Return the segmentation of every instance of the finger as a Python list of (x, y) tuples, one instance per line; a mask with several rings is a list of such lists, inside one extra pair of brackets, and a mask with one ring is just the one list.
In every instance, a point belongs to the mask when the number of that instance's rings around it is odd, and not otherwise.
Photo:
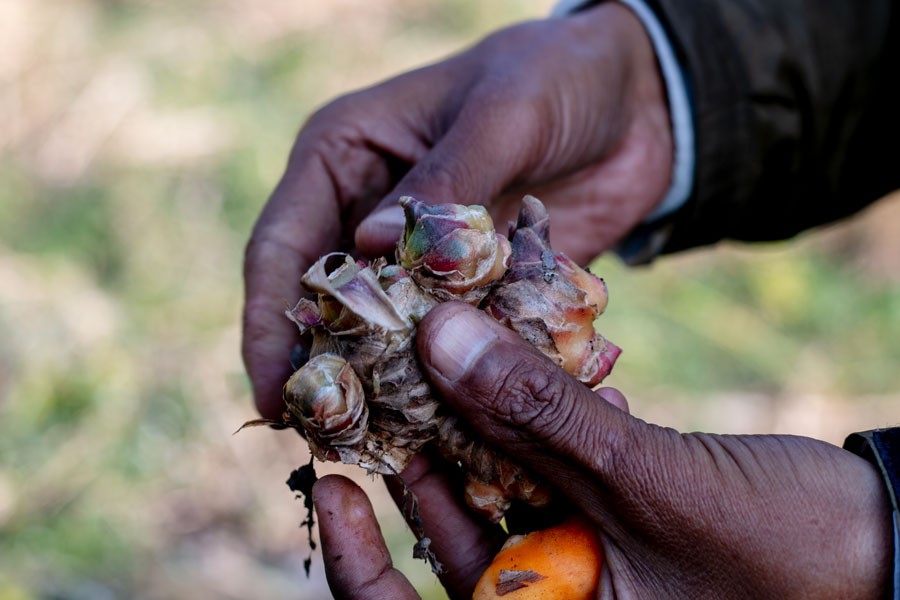
[(596, 390), (596, 394), (613, 406), (624, 412), (629, 413), (629, 407), (628, 402), (624, 395), (618, 390), (614, 388), (605, 387)]
[[(598, 396), (559, 368), (518, 336), (477, 309), (458, 303), (445, 303), (435, 308), (421, 323), (418, 334), (418, 351), (427, 374), (441, 396), (470, 423), (483, 439), (498, 447), (524, 466), (537, 472), (577, 502), (603, 495), (606, 486), (615, 483), (615, 470), (639, 422), (607, 401), (598, 401)], [(601, 396), (617, 402), (616, 394), (610, 390), (601, 390)]]
[(476, 88), (452, 124), (436, 145), (414, 165), (369, 217), (356, 230), (355, 243), (362, 251), (376, 255), (391, 252), (402, 234), (405, 221), (396, 200), (408, 194), (428, 203), (487, 204), (525, 170), (534, 159), (538, 110), (533, 103), (513, 101), (508, 90), (478, 92)]
[(449, 62), (401, 76), (374, 87), (336, 100), (313, 115), (298, 136), (286, 171), (258, 221), (246, 250), (243, 358), (252, 382), (257, 406), (264, 417), (277, 418), (283, 407), (280, 390), (290, 373), (288, 356), (296, 341), (296, 329), (282, 316), (286, 304), (293, 304), (300, 296), (299, 279), (309, 266), (322, 255), (350, 242), (341, 237), (363, 218), (399, 178), (397, 170), (421, 157), (427, 151), (422, 141), (424, 124), (435, 120), (433, 114), (451, 84), (458, 80), (456, 63)]
[(444, 567), (444, 573), (439, 577), (452, 598), (469, 598), (478, 580), (507, 537), (501, 528), (475, 516), (462, 499), (463, 481), (454, 465), (449, 465), (436, 456), (420, 452), (399, 477), (386, 477), (386, 483), (392, 496), (407, 518), (409, 514), (404, 508), (406, 499), (402, 482), (418, 497), (418, 508), (425, 535), (431, 539), (431, 548)]
[(310, 155), (289, 167), (259, 219), (246, 249), (244, 266), (245, 298), (243, 325), (242, 355), (251, 380), (258, 409), (265, 418), (277, 418), (284, 407), (280, 389), (291, 373), (290, 352), (297, 341), (297, 330), (284, 316), (284, 309), (300, 297), (300, 276), (324, 250), (336, 246), (340, 230), (340, 217), (333, 187), (326, 171), (318, 160)]
[(347, 478), (331, 474), (319, 480), (313, 488), (313, 499), (318, 519), (327, 579), (333, 595), (337, 599), (395, 598), (399, 600), (419, 598), (412, 586), (400, 572), (393, 568), (392, 561), (368, 499), (362, 490)]
[[(264, 417), (277, 418), (283, 409), (281, 387), (290, 374), (289, 354), (297, 341), (297, 330), (284, 316), (284, 309), (294, 304), (301, 295), (300, 277), (321, 255), (338, 250), (343, 240), (345, 221), (372, 204), (371, 197), (380, 197), (390, 184), (389, 158), (377, 148), (394, 148), (405, 152), (409, 137), (399, 133), (398, 127), (383, 125), (381, 131), (371, 132), (371, 145), (362, 125), (353, 130), (360, 138), (345, 133), (347, 121), (357, 120), (351, 105), (359, 100), (349, 97), (324, 108), (312, 118), (298, 138), (285, 173), (258, 220), (246, 250), (244, 271), (246, 301), (244, 311), (243, 357), (252, 382), (258, 408)], [(378, 98), (368, 102), (378, 105)]]

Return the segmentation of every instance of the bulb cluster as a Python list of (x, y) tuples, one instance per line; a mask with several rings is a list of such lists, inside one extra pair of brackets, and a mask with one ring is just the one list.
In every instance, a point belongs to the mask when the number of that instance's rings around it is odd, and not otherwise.
[(540, 507), (551, 500), (550, 491), (542, 482), (481, 442), (433, 394), (419, 368), (414, 351), (417, 323), (438, 303), (454, 299), (475, 305), (517, 333), (587, 386), (597, 385), (610, 371), (620, 350), (594, 330), (594, 322), (607, 306), (607, 290), (604, 282), (549, 246), (549, 216), (539, 200), (526, 195), (509, 238), (497, 233), (484, 207), (449, 204), (430, 206), (407, 196), (400, 200), (406, 216), (405, 234), (398, 244), (395, 265), (381, 258), (367, 264), (340, 253), (325, 255), (300, 280), (316, 300), (302, 299), (286, 314), (304, 334), (312, 333), (311, 359), (294, 373), (284, 387), (284, 424), (302, 430), (316, 459), (357, 464), (373, 473), (398, 474), (429, 441), (449, 460), (461, 465), (466, 474), (465, 496), (470, 506), (497, 522), (515, 499)]

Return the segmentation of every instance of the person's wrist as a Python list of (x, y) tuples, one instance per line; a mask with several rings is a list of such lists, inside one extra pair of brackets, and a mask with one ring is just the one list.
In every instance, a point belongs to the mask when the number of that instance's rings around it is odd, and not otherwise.
[(875, 551), (882, 550), (886, 558), (879, 555), (869, 558), (878, 564), (885, 563), (886, 581), (880, 597), (896, 600), (900, 599), (900, 501), (900, 428), (887, 428), (854, 433), (848, 436), (842, 447), (868, 462), (871, 472), (875, 473), (880, 484), (875, 486), (875, 494), (879, 489), (887, 506), (886, 511), (876, 511), (873, 515), (881, 525), (887, 524), (889, 529), (889, 540)]
[(665, 83), (657, 61), (655, 50), (651, 39), (643, 23), (631, 8), (620, 2), (607, 1), (595, 4), (571, 16), (570, 19), (582, 21), (590, 32), (587, 36), (593, 36), (596, 32), (615, 35), (617, 45), (622, 49), (625, 60), (624, 70), (628, 75), (627, 86), (635, 101), (641, 102), (643, 106), (633, 106), (633, 112), (642, 113), (650, 105), (665, 112), (668, 124), (668, 111), (666, 103)]
[(851, 551), (848, 558), (852, 570), (860, 582), (866, 582), (867, 593), (858, 595), (862, 598), (891, 599), (895, 597), (892, 582), (894, 547), (893, 524), (890, 506), (885, 488), (880, 476), (874, 466), (867, 464), (863, 467), (871, 471), (871, 484), (867, 490), (860, 490), (859, 494), (868, 494), (870, 510), (861, 511), (854, 519), (855, 528), (847, 531), (847, 535), (851, 541)]
[(891, 599), (889, 594), (893, 552), (893, 540), (890, 503), (883, 483), (876, 468), (857, 456), (844, 453), (827, 458), (819, 456), (814, 462), (802, 460), (796, 463), (802, 471), (815, 474), (814, 479), (822, 483), (806, 490), (807, 500), (796, 506), (796, 519), (804, 523), (804, 534), (797, 539), (794, 584), (801, 597), (837, 597), (851, 599)]
[[(634, 224), (640, 223), (656, 209), (670, 186), (674, 163), (674, 139), (665, 83), (652, 41), (644, 24), (631, 8), (619, 2), (605, 1), (585, 9), (577, 15), (585, 19), (589, 26), (598, 31), (613, 30), (624, 55), (624, 82), (623, 115), (626, 125), (623, 134), (623, 141), (640, 147), (639, 160), (624, 167), (635, 169), (637, 176), (631, 178), (631, 193), (627, 199), (628, 206), (619, 206), (620, 210), (635, 211)], [(652, 189), (642, 190), (641, 186), (650, 184)]]
[(558, 0), (552, 11), (553, 16), (561, 16), (587, 10), (602, 3), (614, 3), (626, 7), (636, 15), (646, 32), (653, 47), (655, 62), (662, 79), (671, 127), (673, 152), (670, 183), (668, 189), (655, 204), (653, 210), (617, 244), (615, 251), (626, 264), (639, 264), (651, 262), (663, 249), (671, 234), (674, 214), (688, 201), (694, 187), (695, 136), (691, 103), (688, 91), (688, 76), (685, 66), (676, 55), (670, 38), (653, 7), (645, 0)]

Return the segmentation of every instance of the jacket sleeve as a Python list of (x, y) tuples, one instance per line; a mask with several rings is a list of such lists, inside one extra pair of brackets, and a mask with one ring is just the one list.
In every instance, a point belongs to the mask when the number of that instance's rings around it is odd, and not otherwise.
[(664, 253), (725, 239), (766, 240), (787, 238), (805, 229), (849, 215), (900, 186), (900, 2), (888, 0), (649, 0), (686, 68), (691, 87), (696, 143), (696, 169), (693, 194), (672, 218)]

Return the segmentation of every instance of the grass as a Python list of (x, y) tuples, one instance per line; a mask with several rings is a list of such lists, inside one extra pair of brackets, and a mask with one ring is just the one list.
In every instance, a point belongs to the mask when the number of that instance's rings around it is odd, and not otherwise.
[[(328, 596), (318, 555), (309, 581), (301, 574), (306, 552), (301, 507), (283, 485), (288, 473), (309, 456), (300, 439), (258, 429), (231, 436), (237, 425), (254, 415), (239, 355), (242, 251), (253, 221), (282, 170), (294, 133), (308, 113), (335, 95), (443, 55), (506, 23), (544, 14), (549, 2), (455, 0), (441, 3), (336, 1), (327, 3), (239, 2), (124, 3), (90, 0), (53, 6), (15, 0), (0, 6), (0, 309), (0, 600), (40, 598), (275, 598)], [(599, 325), (626, 351), (610, 383), (625, 390), (637, 415), (683, 429), (792, 431), (838, 442), (846, 431), (883, 424), (900, 388), (900, 340), (900, 281), (889, 223), (900, 223), (896, 200), (872, 214), (827, 235), (809, 235), (799, 242), (751, 249), (732, 246), (666, 259), (647, 269), (628, 270), (609, 257), (594, 266), (609, 281), (613, 303)], [(443, 596), (426, 567), (408, 557), (412, 540), (380, 486), (348, 466), (325, 469), (352, 475), (372, 495), (399, 566), (429, 599)]]

